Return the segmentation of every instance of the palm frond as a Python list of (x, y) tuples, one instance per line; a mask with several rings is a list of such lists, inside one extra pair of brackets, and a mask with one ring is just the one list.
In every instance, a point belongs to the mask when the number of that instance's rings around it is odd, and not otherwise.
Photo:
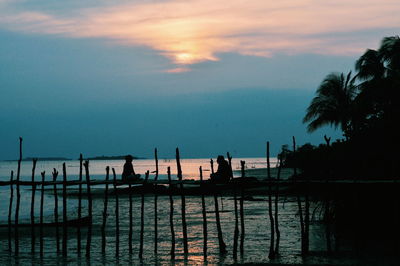
[(316, 92), (316, 95), (312, 100), (306, 111), (306, 114), (303, 119), (303, 123), (308, 123), (307, 130), (311, 132), (325, 125), (330, 125), (336, 127), (340, 126), (342, 129), (346, 128), (351, 115), (349, 111), (356, 94), (357, 87), (354, 84), (354, 78), (352, 78), (351, 71), (347, 75), (336, 73), (331, 73), (327, 75), (318, 88)]
[(357, 74), (358, 79), (363, 80), (361, 81), (368, 80), (375, 78), (381, 77), (384, 75), (385, 69), (385, 68), (381, 60), (381, 57), (379, 52), (375, 50), (369, 49), (356, 61), (355, 65), (355, 69), (356, 69), (358, 73)]

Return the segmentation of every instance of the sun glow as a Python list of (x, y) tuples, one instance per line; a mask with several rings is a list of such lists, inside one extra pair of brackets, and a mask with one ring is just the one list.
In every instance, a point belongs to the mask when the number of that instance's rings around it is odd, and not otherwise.
[(180, 64), (189, 64), (194, 61), (194, 56), (192, 54), (186, 53), (178, 53), (176, 56), (176, 62)]
[(178, 0), (150, 1), (136, 1), (129, 3), (77, 9), (70, 13), (62, 15), (50, 14), (44, 11), (20, 10), (13, 6), (12, 1), (0, 2), (0, 29), (5, 29), (37, 34), (54, 34), (76, 38), (100, 38), (112, 41), (118, 44), (149, 47), (158, 53), (170, 59), (177, 69), (189, 69), (181, 66), (208, 61), (216, 61), (220, 53), (236, 53), (244, 55), (267, 57), (277, 53), (297, 54), (306, 53), (353, 55), (362, 52), (366, 46), (374, 46), (375, 37), (365, 37), (365, 31), (372, 29), (398, 31), (400, 23), (400, 16), (392, 15), (400, 12), (399, 0), (355, 0), (351, 1), (345, 0), (326, 1), (312, 0), (291, 0), (273, 1), (257, 0), (251, 1), (233, 0), (229, 1), (193, 0), (189, 2)]

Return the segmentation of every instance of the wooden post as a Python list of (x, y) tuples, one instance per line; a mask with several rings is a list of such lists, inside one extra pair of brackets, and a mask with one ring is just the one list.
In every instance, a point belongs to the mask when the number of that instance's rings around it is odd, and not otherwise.
[(128, 250), (129, 254), (132, 254), (133, 252), (132, 244), (133, 238), (133, 208), (132, 191), (132, 187), (131, 180), (128, 180), (129, 184), (128, 186), (129, 192), (128, 191), (129, 201), (129, 224), (128, 243)]
[[(332, 177), (332, 170), (330, 166), (327, 169), (327, 174), (328, 178), (326, 180), (326, 185), (325, 183), (326, 188), (325, 193), (325, 209), (324, 218), (326, 225), (325, 230), (326, 242), (326, 246), (328, 255), (330, 255), (332, 251), (331, 243), (330, 212), (330, 198), (331, 192), (330, 188), (329, 181)], [(331, 157), (330, 152), (331, 152), (330, 148), (330, 142), (331, 138), (324, 135), (324, 138), (326, 142), (327, 148), (327, 158), (324, 158), (328, 161), (330, 161)]]
[(32, 187), (31, 206), (31, 211), (30, 215), (31, 221), (31, 253), (34, 254), (35, 252), (35, 225), (34, 211), (35, 201), (35, 195), (36, 187), (34, 178), (35, 176), (35, 171), (37, 160), (38, 159), (33, 159), (32, 162), (33, 162), (32, 171), (32, 175), (31, 179), (32, 183)]
[(44, 202), (44, 189), (45, 175), (45, 171), (41, 172), (42, 181), (41, 188), (41, 193), (40, 210), (40, 256), (42, 259), (43, 255), (43, 222)]
[(227, 156), (228, 162), (230, 169), (231, 174), (230, 178), (233, 179), (232, 164), (232, 157), (231, 157), (229, 152), (227, 152)]
[(171, 259), (174, 259), (175, 257), (175, 238), (174, 223), (173, 219), (174, 207), (172, 193), (172, 187), (171, 174), (170, 167), (168, 167), (167, 170), (168, 179), (169, 187), (169, 192), (170, 210), (170, 216), (169, 214), (170, 221), (171, 239)]
[(66, 193), (67, 185), (66, 166), (65, 162), (64, 164), (63, 162), (63, 233), (62, 252), (64, 257), (68, 256), (67, 255), (67, 240), (68, 236), (67, 227), (67, 191)]
[[(300, 223), (301, 235), (301, 252), (304, 256), (305, 254), (305, 240), (304, 242), (305, 236), (304, 224), (303, 213), (302, 209), (301, 198), (299, 192), (297, 192), (297, 202), (298, 206)], [(293, 180), (295, 181), (297, 177), (297, 173), (296, 162), (294, 159), (293, 174), (294, 172)], [(296, 141), (294, 136), (292, 137), (293, 143), (293, 155), (295, 159), (296, 153)]]
[[(212, 174), (214, 174), (214, 163), (213, 159), (210, 159), (211, 171)], [(224, 208), (223, 203), (223, 199), (221, 194), (221, 205), (222, 211)], [(218, 195), (217, 196), (218, 198)]]
[(109, 171), (110, 169), (108, 165), (106, 168), (106, 182), (104, 198), (103, 220), (102, 227), (101, 226), (102, 239), (102, 249), (101, 249), (103, 254), (105, 253), (106, 241), (105, 231), (107, 218), (108, 200), (108, 195), (109, 183), (108, 185), (109, 177)]
[(116, 227), (116, 243), (115, 253), (117, 259), (119, 256), (119, 197), (117, 189), (117, 182), (115, 170), (116, 169), (112, 168), (113, 176), (113, 183), (115, 199), (116, 204), (115, 205), (115, 211), (116, 221), (115, 219)]
[(330, 200), (329, 198), (330, 192), (328, 180), (326, 181), (325, 208), (325, 215), (324, 213), (326, 225), (325, 232), (326, 237), (327, 253), (330, 254), (331, 254), (332, 250), (331, 244), (331, 240), (330, 221)]
[(144, 196), (144, 192), (145, 186), (149, 177), (149, 171), (147, 171), (145, 177), (145, 179), (143, 183), (143, 188), (141, 194), (141, 223), (140, 238), (139, 257), (141, 260), (143, 257), (143, 250), (144, 232), (144, 200), (145, 202)]
[(19, 156), (17, 172), (16, 183), (16, 201), (15, 220), (15, 226), (14, 230), (15, 236), (14, 242), (15, 246), (15, 255), (18, 256), (19, 254), (19, 234), (18, 230), (19, 218), (20, 198), (21, 198), (20, 189), (20, 174), (22, 158), (22, 143), (23, 139), (19, 136), (19, 152), (20, 150)]
[(270, 229), (271, 235), (270, 242), (269, 259), (274, 259), (275, 257), (275, 250), (274, 246), (275, 238), (275, 227), (273, 214), (272, 205), (272, 179), (270, 169), (270, 144), (268, 140), (267, 145), (267, 171), (269, 184), (268, 189), (269, 187), (268, 196), (268, 206), (269, 210), (268, 210), (270, 222)]
[(91, 249), (92, 229), (92, 202), (91, 187), (89, 169), (89, 162), (87, 159), (84, 164), (86, 178), (87, 188), (88, 209), (88, 214), (90, 221), (88, 228), (87, 236), (86, 251), (86, 257), (89, 258), (90, 256)]
[(60, 251), (60, 239), (59, 228), (58, 209), (58, 201), (57, 186), (55, 182), (57, 181), (58, 171), (54, 168), (52, 173), (54, 185), (53, 186), (54, 204), (54, 216), (56, 227), (56, 248), (58, 254)]
[(276, 184), (275, 203), (275, 222), (276, 240), (275, 251), (275, 255), (279, 255), (280, 236), (279, 224), (278, 215), (279, 214), (278, 211), (279, 193), (279, 185), (281, 172), (282, 164), (282, 159), (280, 158), (278, 158), (279, 162), (278, 166), (278, 170)]
[[(217, 187), (215, 183), (214, 186), (214, 203), (216, 220), (216, 224), (218, 236), (219, 246), (219, 250), (220, 254), (223, 254), (227, 252), (226, 249), (226, 245), (223, 240), (223, 236), (220, 221), (219, 211), (218, 200)], [(211, 166), (211, 171), (213, 175), (214, 172), (213, 161), (211, 158), (210, 162)]]
[[(154, 206), (154, 253), (157, 254), (158, 252), (158, 199), (157, 188), (157, 184), (155, 184)], [(154, 180), (157, 181), (159, 173), (158, 160), (157, 148), (155, 148), (155, 166), (156, 164), (155, 176)]]
[(242, 161), (240, 161), (241, 167), (241, 178), (245, 178), (245, 161), (240, 160)]
[(309, 194), (308, 186), (309, 188), (308, 180), (305, 181), (307, 181), (305, 185), (305, 211), (304, 216), (305, 214), (304, 229), (304, 253), (306, 256), (309, 252), (309, 234), (310, 216), (310, 204), (309, 197), (308, 192)]
[[(186, 207), (185, 198), (183, 190), (183, 183), (180, 183), (181, 199), (181, 206), (182, 220), (183, 238), (184, 250), (184, 254), (187, 255), (188, 253), (188, 248), (187, 233), (186, 214)], [(177, 176), (179, 181), (183, 180), (181, 167), (180, 160), (179, 148), (176, 148), (176, 152), (177, 172)]]
[[(233, 186), (234, 205), (235, 223), (234, 233), (233, 246), (233, 257), (235, 261), (237, 258), (238, 239), (239, 235), (238, 216), (237, 196), (237, 193), (236, 184), (234, 181)], [(232, 172), (232, 158), (228, 151), (227, 156), (228, 160), (231, 174)], [(233, 181), (233, 176), (231, 176), (231, 177)]]
[[(210, 159), (211, 171), (212, 174), (214, 174), (214, 163), (213, 159)], [(224, 203), (222, 199), (222, 194), (221, 197), (221, 207), (223, 211), (224, 209)], [(217, 196), (218, 198), (218, 193)]]
[(244, 251), (244, 247), (245, 231), (244, 212), (244, 188), (245, 168), (245, 161), (240, 161), (241, 165), (241, 176), (242, 180), (241, 184), (241, 190), (240, 207), (240, 217), (241, 229), (240, 248), (240, 254), (243, 255)]
[(11, 254), (12, 250), (11, 235), (11, 225), (12, 221), (11, 218), (12, 214), (13, 196), (14, 196), (13, 181), (14, 171), (11, 171), (10, 182), (10, 199), (9, 204), (8, 221), (8, 250)]
[[(203, 252), (205, 259), (207, 256), (207, 240), (208, 242), (207, 233), (207, 222), (206, 209), (204, 193), (204, 188), (201, 187), (201, 198), (202, 206), (203, 224)], [(203, 180), (202, 167), (200, 166), (199, 170), (200, 174), (200, 186), (204, 185)]]
[[(80, 162), (79, 167), (79, 176), (78, 195), (78, 219), (79, 221), (82, 217), (82, 183), (83, 179), (82, 175), (83, 171), (83, 158), (82, 154), (80, 154), (79, 161)], [(77, 228), (77, 249), (78, 255), (80, 258), (81, 254), (81, 229), (79, 225)]]

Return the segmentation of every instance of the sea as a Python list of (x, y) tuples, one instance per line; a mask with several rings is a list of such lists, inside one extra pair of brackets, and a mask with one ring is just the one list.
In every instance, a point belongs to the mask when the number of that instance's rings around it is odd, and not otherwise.
[[(182, 227), (181, 200), (180, 196), (173, 196), (173, 215), (176, 243), (176, 256), (172, 259), (170, 254), (171, 244), (171, 235), (169, 218), (170, 208), (169, 196), (159, 195), (157, 199), (158, 207), (158, 239), (154, 237), (155, 195), (145, 195), (144, 207), (144, 251), (142, 260), (138, 257), (139, 249), (141, 196), (133, 195), (133, 253), (129, 254), (128, 245), (129, 219), (129, 205), (128, 196), (119, 196), (119, 219), (120, 235), (119, 251), (116, 255), (116, 198), (110, 194), (108, 205), (106, 232), (106, 253), (101, 252), (101, 228), (103, 213), (104, 197), (93, 197), (93, 222), (91, 252), (90, 258), (85, 257), (87, 229), (82, 227), (82, 253), (79, 257), (77, 250), (77, 229), (73, 226), (68, 228), (68, 253), (66, 257), (56, 251), (55, 229), (51, 227), (45, 228), (43, 241), (44, 245), (44, 255), (39, 257), (39, 229), (36, 230), (36, 244), (35, 253), (31, 253), (31, 232), (29, 227), (19, 229), (20, 254), (16, 256), (8, 250), (8, 227), (0, 227), (0, 265), (34, 264), (53, 265), (204, 265), (215, 265), (257, 263), (263, 264), (267, 263), (305, 265), (395, 265), (396, 259), (388, 258), (383, 261), (369, 257), (365, 258), (356, 257), (343, 242), (340, 256), (326, 256), (326, 246), (325, 231), (318, 202), (311, 202), (313, 212), (310, 230), (310, 245), (311, 255), (306, 257), (301, 255), (300, 226), (296, 199), (288, 196), (282, 196), (278, 198), (279, 226), (281, 235), (279, 256), (271, 261), (268, 257), (270, 242), (270, 230), (271, 226), (268, 216), (268, 198), (264, 195), (255, 195), (252, 201), (244, 201), (244, 253), (238, 252), (237, 258), (233, 258), (233, 239), (235, 227), (235, 206), (232, 196), (222, 196), (218, 198), (223, 236), (228, 252), (223, 255), (219, 254), (214, 203), (214, 196), (205, 196), (207, 222), (208, 250), (206, 256), (203, 252), (203, 220), (200, 196), (185, 196), (189, 254), (184, 256)], [(199, 167), (202, 166), (204, 179), (208, 178), (211, 170), (209, 157), (202, 159), (181, 159), (183, 179), (199, 180)], [(107, 166), (114, 169), (120, 179), (124, 160), (91, 160), (89, 166), (91, 180), (105, 180)], [(63, 161), (38, 161), (34, 178), (37, 182), (41, 180), (40, 172), (45, 172), (45, 180), (51, 180), (51, 173), (54, 168), (60, 173), (58, 178), (61, 179)], [(30, 212), (32, 191), (30, 187), (21, 186), (20, 223), (30, 223)], [(247, 169), (260, 169), (268, 167), (266, 158), (233, 158), (232, 165), (235, 176), (240, 175), (240, 161), (245, 161)], [(0, 225), (7, 224), (8, 210), (10, 202), (10, 186), (0, 186)], [(52, 190), (44, 190), (44, 222), (54, 222), (54, 196)], [(150, 171), (150, 179), (154, 178), (155, 160), (143, 159), (133, 161), (135, 172), (144, 176), (145, 171)], [(166, 179), (167, 167), (171, 167), (172, 178), (177, 180), (176, 161), (172, 159), (159, 159), (159, 179)], [(8, 181), (12, 170), (16, 173), (17, 161), (1, 161), (0, 166), (0, 181)], [(69, 160), (65, 161), (68, 180), (77, 180), (79, 173), (79, 160)], [(77, 218), (77, 208), (78, 198), (68, 196), (67, 203), (68, 220)], [(23, 161), (21, 167), (21, 180), (31, 180), (32, 172), (32, 162)], [(39, 222), (39, 206), (41, 190), (40, 186), (36, 192), (35, 223)], [(62, 198), (60, 194), (58, 201), (60, 220), (62, 217)], [(83, 216), (87, 215), (88, 210), (87, 201), (83, 199)], [(271, 166), (275, 167), (277, 162), (276, 158), (271, 158)], [(16, 203), (14, 186), (13, 221)], [(92, 190), (104, 190), (104, 186), (96, 186)], [(157, 242), (158, 252), (153, 251)]]

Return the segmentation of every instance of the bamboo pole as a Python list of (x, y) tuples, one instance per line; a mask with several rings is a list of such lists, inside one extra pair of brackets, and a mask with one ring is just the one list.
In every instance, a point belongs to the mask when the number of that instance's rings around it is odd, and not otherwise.
[[(235, 224), (234, 230), (233, 247), (233, 257), (235, 261), (237, 259), (238, 239), (239, 235), (238, 216), (238, 211), (237, 196), (237, 192), (236, 183), (233, 183), (233, 187), (234, 203)], [(232, 158), (228, 151), (227, 156), (228, 160), (231, 174), (232, 172)]]
[[(80, 182), (78, 186), (78, 219), (79, 221), (82, 217), (82, 183), (83, 179), (82, 175), (83, 171), (83, 157), (82, 152), (79, 157), (79, 163), (80, 161), (79, 168), (79, 182)], [(78, 225), (77, 230), (77, 247), (78, 255), (80, 258), (81, 254), (81, 229)]]
[(116, 228), (116, 240), (115, 245), (116, 243), (115, 253), (117, 259), (119, 256), (119, 197), (117, 189), (117, 182), (115, 170), (116, 169), (112, 168), (113, 176), (113, 183), (115, 199), (116, 204), (115, 205), (115, 212), (116, 220), (115, 218)]
[[(204, 258), (208, 257), (207, 256), (207, 243), (208, 239), (207, 234), (207, 222), (206, 209), (204, 193), (203, 188), (201, 190), (202, 214), (203, 216), (203, 250)], [(200, 175), (200, 186), (204, 184), (203, 181), (203, 176), (202, 169), (201, 165), (199, 169)]]
[[(217, 188), (216, 184), (214, 184), (214, 194), (213, 192), (214, 199), (214, 203), (216, 222), (217, 231), (219, 246), (219, 250), (220, 254), (224, 254), (227, 252), (226, 248), (226, 244), (224, 243), (222, 230), (221, 227), (219, 211), (218, 199)], [(211, 170), (212, 174), (214, 173), (213, 160), (212, 158), (210, 161), (211, 166)]]
[(241, 229), (240, 248), (240, 253), (242, 256), (244, 252), (244, 248), (245, 230), (244, 211), (244, 185), (243, 185), (245, 177), (245, 161), (240, 161), (241, 165), (241, 175), (242, 181), (241, 190), (240, 207), (240, 217)]
[(267, 145), (267, 171), (269, 183), (268, 188), (268, 211), (270, 222), (270, 234), (271, 232), (270, 242), (269, 259), (274, 259), (275, 257), (275, 250), (274, 246), (275, 238), (275, 227), (273, 214), (272, 205), (272, 179), (270, 169), (270, 144), (268, 140)]
[(12, 250), (11, 235), (11, 225), (12, 221), (11, 218), (12, 214), (13, 196), (14, 196), (13, 181), (14, 171), (11, 171), (10, 182), (10, 199), (9, 204), (8, 221), (8, 250), (11, 254)]
[(67, 190), (66, 192), (67, 184), (66, 165), (67, 164), (63, 163), (63, 191), (62, 189), (63, 197), (63, 233), (62, 250), (63, 256), (66, 257), (67, 255), (67, 240), (68, 236), (67, 225)]
[[(180, 183), (181, 201), (182, 224), (183, 234), (184, 254), (187, 255), (188, 253), (188, 249), (187, 232), (186, 213), (186, 206), (185, 197), (183, 191), (183, 183)], [(176, 148), (176, 154), (177, 170), (177, 174), (178, 180), (182, 181), (183, 177), (182, 176), (182, 172), (181, 168), (180, 159), (179, 148)]]
[(280, 235), (278, 214), (279, 214), (278, 204), (279, 200), (279, 185), (281, 172), (282, 164), (282, 159), (280, 158), (277, 159), (279, 160), (276, 186), (275, 199), (275, 222), (276, 240), (275, 251), (275, 255), (279, 255)]
[(172, 188), (171, 175), (170, 166), (169, 168), (168, 166), (167, 171), (169, 186), (169, 192), (170, 210), (170, 216), (169, 214), (170, 222), (171, 240), (171, 259), (174, 259), (175, 257), (175, 239), (174, 222), (173, 220), (174, 206), (172, 194)]
[(44, 202), (44, 187), (43, 185), (45, 181), (45, 171), (41, 172), (42, 181), (41, 192), (40, 210), (40, 256), (42, 259), (43, 255), (43, 226), (44, 220), (43, 222)]
[(53, 173), (52, 173), (54, 185), (53, 186), (54, 204), (54, 215), (56, 226), (55, 231), (56, 229), (56, 248), (58, 254), (60, 251), (60, 239), (59, 228), (58, 209), (58, 198), (56, 181), (57, 180), (58, 172), (54, 167), (53, 169)]
[(19, 156), (17, 172), (16, 183), (16, 201), (15, 220), (15, 226), (14, 231), (15, 237), (14, 241), (15, 247), (15, 255), (18, 256), (19, 254), (19, 234), (18, 230), (19, 218), (20, 200), (21, 196), (20, 191), (20, 174), (22, 158), (22, 143), (23, 139), (19, 136)]
[[(104, 202), (103, 217), (103, 221), (101, 229), (102, 237), (102, 249), (101, 249), (103, 254), (105, 253), (106, 241), (105, 231), (107, 218), (108, 202), (108, 193), (109, 185), (110, 184), (106, 183), (104, 195)], [(106, 168), (106, 181), (109, 181), (109, 171), (110, 169), (108, 165)]]
[(32, 178), (31, 176), (32, 183), (32, 187), (31, 206), (31, 211), (30, 215), (31, 221), (31, 253), (34, 254), (35, 252), (35, 228), (34, 224), (35, 224), (34, 212), (35, 200), (36, 184), (34, 184), (35, 172), (36, 167), (37, 159), (33, 159), (32, 162), (33, 162), (32, 171)]
[(144, 232), (144, 196), (144, 192), (145, 186), (149, 177), (149, 171), (147, 171), (145, 176), (145, 180), (143, 183), (143, 188), (141, 194), (141, 223), (140, 238), (139, 257), (141, 260), (143, 257), (143, 250)]
[(87, 160), (83, 163), (85, 170), (86, 181), (87, 185), (87, 190), (88, 210), (88, 214), (90, 221), (90, 223), (88, 227), (87, 237), (86, 248), (86, 252), (85, 256), (88, 258), (89, 258), (91, 254), (91, 250), (92, 230), (92, 208), (93, 210), (92, 204), (91, 185), (90, 181), (89, 166), (89, 161)]
[[(301, 235), (301, 252), (304, 256), (305, 254), (305, 240), (304, 242), (305, 236), (304, 223), (302, 207), (301, 200), (301, 198), (298, 191), (297, 196), (297, 202), (299, 214), (300, 223)], [(293, 155), (295, 159), (296, 153), (296, 141), (294, 136), (292, 137), (293, 143)], [(294, 173), (293, 180), (296, 180), (297, 176), (296, 160), (295, 162), (294, 160), (293, 173)]]
[[(157, 254), (158, 252), (158, 199), (157, 188), (156, 190), (157, 185), (155, 183), (155, 187), (154, 204), (154, 253)], [(154, 180), (156, 181), (158, 180), (159, 170), (158, 161), (158, 157), (157, 148), (155, 148), (155, 166), (156, 164), (155, 176)]]

